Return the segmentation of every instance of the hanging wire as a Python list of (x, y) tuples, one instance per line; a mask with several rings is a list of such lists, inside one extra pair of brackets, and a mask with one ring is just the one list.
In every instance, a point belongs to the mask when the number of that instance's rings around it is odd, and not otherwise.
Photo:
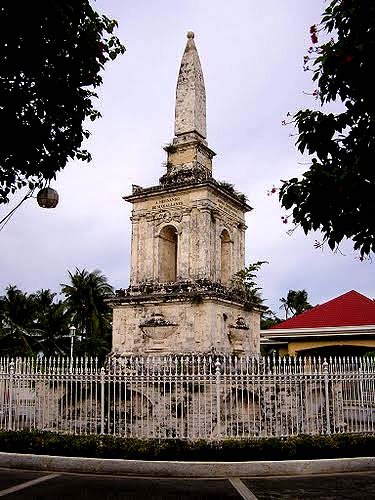
[(0, 231), (2, 231), (11, 218), (15, 212), (27, 199), (31, 198), (34, 192), (35, 188), (34, 189), (30, 189), (29, 191), (19, 203), (0, 221)]

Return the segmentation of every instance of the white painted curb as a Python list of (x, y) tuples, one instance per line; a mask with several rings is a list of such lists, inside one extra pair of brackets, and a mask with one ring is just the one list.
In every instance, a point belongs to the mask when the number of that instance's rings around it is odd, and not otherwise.
[(7, 453), (0, 452), (0, 467), (10, 468), (77, 473), (86, 473), (120, 475), (197, 478), (208, 477), (213, 478), (282, 475), (305, 475), (331, 473), (375, 471), (375, 457), (348, 458), (313, 460), (257, 461), (253, 462), (191, 462), (169, 461), (154, 461), (66, 457), (42, 455)]

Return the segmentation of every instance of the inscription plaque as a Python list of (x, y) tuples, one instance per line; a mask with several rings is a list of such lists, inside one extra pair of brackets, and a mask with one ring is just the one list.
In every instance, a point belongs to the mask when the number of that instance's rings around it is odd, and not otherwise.
[(183, 206), (183, 203), (180, 196), (171, 196), (173, 197), (168, 197), (160, 199), (155, 201), (151, 208), (153, 210), (163, 210), (167, 208), (175, 207), (179, 207)]

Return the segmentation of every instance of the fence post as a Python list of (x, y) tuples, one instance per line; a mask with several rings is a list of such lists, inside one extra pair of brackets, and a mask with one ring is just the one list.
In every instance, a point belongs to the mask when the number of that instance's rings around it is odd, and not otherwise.
[(217, 430), (218, 438), (222, 437), (221, 436), (221, 406), (220, 402), (221, 396), (221, 364), (219, 359), (218, 356), (215, 363), (216, 371), (215, 369), (216, 381), (216, 400), (217, 422)]
[(361, 365), (359, 368), (359, 376), (360, 394), (360, 405), (362, 409), (364, 406), (363, 381), (363, 371)]
[(9, 393), (8, 402), (8, 430), (12, 430), (13, 428), (13, 420), (12, 416), (13, 410), (13, 394), (14, 378), (15, 364), (13, 359), (12, 359), (9, 365), (9, 378), (8, 395)]
[(105, 400), (104, 402), (105, 394), (105, 370), (103, 366), (100, 371), (101, 394), (101, 434), (104, 434), (104, 429), (105, 421), (104, 417), (105, 413)]
[(329, 371), (328, 367), (329, 367), (328, 363), (326, 359), (325, 358), (322, 366), (323, 366), (324, 381), (325, 391), (325, 396), (326, 418), (326, 433), (329, 434), (331, 433), (330, 417), (329, 396)]

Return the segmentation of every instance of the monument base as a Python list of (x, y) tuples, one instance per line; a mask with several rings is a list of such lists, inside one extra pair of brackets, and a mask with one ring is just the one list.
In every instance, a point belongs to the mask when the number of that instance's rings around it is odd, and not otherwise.
[(113, 352), (120, 354), (141, 354), (198, 353), (221, 353), (245, 355), (258, 355), (260, 351), (259, 317), (261, 312), (261, 307), (246, 308), (243, 303), (232, 298), (230, 293), (218, 285), (219, 290), (197, 290), (186, 284), (175, 285), (159, 285), (156, 294), (153, 286), (149, 285), (149, 293), (147, 293), (147, 285), (143, 285), (143, 290), (131, 289), (119, 291), (115, 299), (110, 300), (113, 311)]

